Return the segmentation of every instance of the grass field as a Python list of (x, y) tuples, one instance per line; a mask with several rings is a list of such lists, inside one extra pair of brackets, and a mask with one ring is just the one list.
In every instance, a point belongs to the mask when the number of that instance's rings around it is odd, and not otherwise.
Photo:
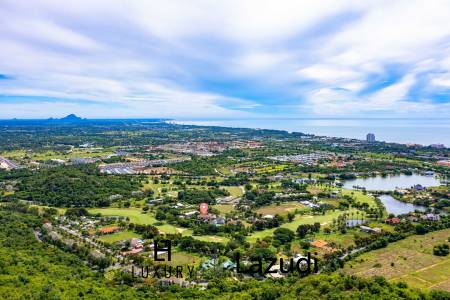
[[(283, 224), (281, 227), (290, 229), (295, 232), (297, 228), (300, 224), (312, 224), (318, 222), (323, 226), (331, 223), (333, 219), (344, 213), (344, 211), (330, 211), (323, 215), (296, 215), (296, 216), (293, 222)], [(255, 231), (251, 236), (247, 237), (247, 241), (252, 242), (250, 243), (256, 242), (257, 238), (262, 239), (267, 236), (272, 236), (275, 228), (268, 229), (261, 231)], [(352, 210), (346, 210), (347, 213), (356, 212), (353, 208)]]
[(229, 238), (220, 236), (208, 235), (206, 236), (191, 236), (194, 238), (201, 241), (212, 242), (223, 243), (227, 243), (229, 240)]
[(360, 235), (369, 235), (359, 231), (358, 229), (354, 229), (350, 230), (350, 228), (344, 235), (340, 232), (334, 232), (330, 234), (326, 234), (322, 232), (322, 231), (314, 236), (315, 241), (316, 240), (324, 240), (328, 242), (329, 243), (335, 243), (338, 247), (347, 248), (350, 246), (355, 246), (354, 239), (354, 234), (357, 233)]
[(220, 187), (223, 188), (230, 192), (231, 196), (237, 197), (241, 197), (243, 195), (243, 191), (241, 187), (237, 186), (224, 186)]
[(184, 236), (188, 236), (192, 235), (192, 230), (190, 229), (183, 228), (177, 227), (173, 225), (169, 224), (166, 224), (162, 225), (156, 226), (160, 232), (167, 234), (171, 234), (180, 233)]
[(66, 208), (62, 208), (52, 207), (41, 205), (31, 205), (32, 207), (36, 207), (42, 212), (43, 209), (46, 208), (53, 208), (57, 210), (58, 211), (58, 215), (64, 215), (65, 211), (67, 210)]
[(180, 251), (176, 252), (171, 253), (171, 261), (167, 261), (167, 255), (165, 254), (158, 255), (158, 257), (166, 259), (166, 261), (162, 261), (161, 264), (164, 265), (169, 265), (174, 267), (179, 266), (192, 265), (196, 265), (201, 261), (200, 257), (186, 252)]
[(258, 174), (268, 174), (282, 171), (289, 166), (284, 164), (281, 164), (277, 165), (270, 165), (263, 167), (254, 169), (257, 173)]
[[(103, 208), (101, 209), (90, 209), (89, 212), (92, 213), (100, 213), (106, 216), (120, 216), (129, 217), (131, 222), (138, 224), (153, 224), (157, 222), (153, 215), (147, 214), (142, 214), (141, 210), (132, 208)], [(177, 227), (170, 224), (164, 224), (156, 226), (162, 233), (169, 234), (181, 233), (184, 236), (191, 236), (193, 231), (189, 229), (181, 228)], [(199, 240), (216, 242), (225, 243), (229, 241), (229, 239), (225, 237), (215, 236), (195, 236), (193, 237)]]
[(450, 235), (450, 229), (446, 229), (421, 236), (412, 236), (398, 242), (388, 245), (388, 247), (365, 253), (345, 265), (344, 272), (348, 274), (353, 274), (365, 277), (378, 275), (383, 276), (392, 281), (403, 281), (412, 287), (423, 288), (441, 289), (450, 291), (450, 256), (444, 257), (440, 257), (433, 255), (432, 250), (434, 245), (447, 242)]
[(282, 203), (279, 205), (274, 204), (267, 206), (262, 207), (256, 210), (257, 213), (264, 215), (276, 215), (274, 214), (282, 215), (286, 215), (290, 212), (294, 212), (297, 208), (299, 210), (303, 210), (307, 209), (305, 206), (297, 202), (292, 201), (294, 202), (290, 202)]
[(346, 189), (342, 189), (342, 194), (355, 197), (355, 198), (357, 202), (366, 203), (371, 207), (376, 207), (376, 205), (374, 197), (368, 195), (364, 195), (363, 192), (359, 191), (348, 190)]
[(118, 232), (116, 233), (104, 235), (99, 238), (98, 239), (104, 242), (109, 243), (114, 243), (120, 241), (127, 240), (133, 238), (138, 238), (142, 237), (138, 234), (131, 231), (121, 231), (123, 232)]
[(219, 174), (224, 174), (222, 175), (228, 176), (232, 175), (231, 171), (230, 171), (229, 167), (221, 166), (222, 167), (218, 167), (217, 170)]
[(216, 209), (222, 214), (230, 213), (230, 212), (234, 211), (234, 207), (232, 205), (226, 204), (216, 204), (218, 205), (213, 205), (212, 208)]
[(81, 149), (75, 148), (72, 152), (68, 153), (51, 151), (51, 150), (43, 152), (28, 152), (21, 150), (4, 152), (0, 155), (10, 159), (25, 157), (23, 156), (28, 155), (31, 159), (35, 160), (42, 161), (53, 159), (68, 159), (77, 157), (78, 158), (85, 158), (99, 156), (103, 156), (107, 155), (112, 154), (114, 149), (110, 148), (111, 149), (97, 149), (99, 150)]
[(95, 209), (89, 209), (88, 211), (93, 214), (100, 213), (104, 216), (119, 216), (128, 217), (132, 223), (148, 225), (157, 222), (153, 215), (149, 213), (142, 213), (142, 209), (130, 208), (99, 208)]

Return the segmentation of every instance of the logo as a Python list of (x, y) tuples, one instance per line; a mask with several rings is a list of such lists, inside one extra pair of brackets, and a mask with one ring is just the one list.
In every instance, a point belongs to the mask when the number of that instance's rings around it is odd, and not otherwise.
[(208, 213), (208, 204), (206, 203), (201, 203), (200, 206), (200, 211), (201, 215), (207, 215)]
[[(308, 252), (305, 256), (297, 255), (289, 259), (277, 258), (256, 259), (246, 262), (246, 266), (242, 263), (240, 254), (238, 251), (235, 256), (235, 271), (239, 274), (258, 275), (263, 276), (276, 273), (285, 274), (297, 272), (300, 275), (304, 275), (318, 273), (318, 260)], [(153, 278), (169, 278), (174, 276), (177, 278), (183, 278), (183, 266), (159, 265), (155, 265), (153, 271)], [(171, 252), (172, 248), (170, 240), (162, 240), (164, 247), (158, 246), (158, 241), (154, 241), (154, 261), (162, 262), (166, 260), (165, 258), (158, 257), (162, 254), (167, 253), (167, 260), (167, 261), (171, 261)], [(150, 272), (149, 267), (141, 267), (141, 274), (136, 274), (135, 271), (134, 266), (132, 266), (132, 276), (136, 278), (138, 277), (147, 278)], [(195, 273), (196, 275), (195, 266), (186, 266), (191, 279)]]

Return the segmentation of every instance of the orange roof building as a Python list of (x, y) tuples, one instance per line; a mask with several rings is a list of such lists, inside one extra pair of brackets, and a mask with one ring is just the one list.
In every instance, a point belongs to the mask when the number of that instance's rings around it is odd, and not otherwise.
[(398, 224), (402, 221), (399, 218), (395, 217), (388, 219), (385, 220), (385, 223), (390, 224)]
[(317, 240), (312, 242), (311, 241), (311, 245), (317, 248), (322, 249), (329, 252), (333, 252), (337, 250), (333, 248), (329, 246), (328, 247), (328, 242), (327, 242), (323, 240)]
[(318, 248), (322, 248), (326, 246), (328, 243), (326, 241), (322, 240), (316, 240), (312, 242), (311, 245)]
[(112, 227), (106, 227), (99, 229), (100, 233), (104, 234), (108, 234), (113, 233), (118, 231), (119, 229), (120, 228), (114, 226)]

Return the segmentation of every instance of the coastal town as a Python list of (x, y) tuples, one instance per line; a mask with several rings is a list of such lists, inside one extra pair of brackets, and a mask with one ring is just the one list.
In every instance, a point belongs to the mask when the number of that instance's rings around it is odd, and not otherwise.
[[(413, 236), (421, 237), (448, 228), (450, 204), (449, 169), (443, 162), (449, 161), (449, 150), (442, 147), (392, 144), (374, 141), (372, 136), (359, 140), (286, 133), (281, 131), (257, 131), (238, 129), (221, 129), (153, 123), (133, 145), (118, 142), (114, 145), (100, 135), (94, 139), (80, 136), (82, 143), (62, 144), (55, 139), (54, 145), (44, 149), (37, 147), (1, 151), (0, 194), (4, 209), (18, 210), (43, 217), (41, 225), (32, 229), (35, 241), (50, 245), (77, 256), (94, 271), (114, 282), (124, 282), (132, 286), (148, 285), (206, 289), (216, 277), (238, 280), (255, 279), (261, 280), (289, 278), (293, 273), (314, 269), (318, 272), (353, 272), (347, 266), (357, 269), (358, 257), (379, 249), (387, 249), (398, 241)], [(265, 272), (245, 272), (259, 259), (268, 260), (281, 257), (283, 262), (275, 264)], [(167, 241), (173, 245), (169, 262), (167, 251), (155, 249), (155, 244)], [(142, 278), (143, 268), (164, 269), (164, 274), (152, 271)], [(180, 137), (160, 140), (161, 132), (170, 133)], [(155, 253), (165, 260), (156, 261)], [(86, 124), (84, 131), (94, 130)], [(183, 135), (190, 135), (188, 143)]]

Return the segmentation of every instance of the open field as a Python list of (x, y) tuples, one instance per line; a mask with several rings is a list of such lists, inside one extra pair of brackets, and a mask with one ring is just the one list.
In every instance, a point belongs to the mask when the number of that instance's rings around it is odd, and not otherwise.
[(279, 164), (277, 165), (268, 165), (264, 167), (256, 168), (255, 170), (257, 174), (268, 174), (282, 171), (289, 166), (285, 164)]
[[(287, 228), (295, 232), (297, 228), (300, 224), (315, 224), (313, 223), (318, 222), (323, 226), (331, 223), (333, 219), (344, 213), (344, 211), (337, 210), (335, 211), (330, 211), (323, 215), (296, 215), (295, 219), (291, 223), (286, 223), (279, 227)], [(275, 228), (268, 229), (261, 231), (255, 231), (251, 236), (247, 237), (247, 241), (252, 242), (256, 242), (257, 238), (262, 239), (267, 236), (272, 236)], [(355, 209), (345, 211), (346, 213), (356, 212)]]
[(41, 211), (45, 208), (52, 208), (57, 210), (59, 215), (64, 215), (64, 214), (67, 209), (66, 208), (62, 208), (52, 207), (41, 205), (31, 205), (32, 207), (36, 207)]
[(435, 256), (432, 252), (434, 245), (447, 242), (450, 235), (450, 229), (446, 229), (421, 236), (412, 236), (398, 242), (390, 244), (385, 248), (365, 253), (345, 265), (344, 272), (348, 274), (353, 274), (364, 277), (373, 276), (383, 276), (392, 281), (403, 281), (412, 287), (423, 288), (442, 289), (450, 291), (450, 256), (444, 257)]
[(207, 235), (205, 236), (191, 236), (194, 238), (201, 241), (212, 242), (223, 243), (227, 243), (229, 240), (229, 238), (220, 236), (211, 235)]
[[(89, 212), (94, 214), (96, 213), (100, 213), (105, 216), (118, 216), (129, 217), (131, 222), (133, 223), (147, 225), (152, 225), (158, 222), (151, 213), (142, 213), (142, 210), (134, 208), (99, 208), (97, 209), (89, 209)], [(170, 224), (165, 224), (156, 226), (162, 233), (169, 234), (182, 233), (183, 236), (187, 236), (192, 234), (192, 230), (177, 227)]]
[(276, 215), (274, 214), (282, 215), (286, 215), (290, 212), (294, 212), (296, 209), (301, 210), (305, 210), (306, 208), (305, 206), (297, 202), (293, 201), (291, 202), (282, 203), (279, 205), (273, 204), (271, 205), (262, 207), (256, 210), (257, 213), (264, 215)]
[(229, 192), (230, 192), (231, 196), (237, 197), (241, 197), (243, 195), (243, 191), (241, 187), (237, 186), (224, 186), (220, 188), (223, 188)]
[(230, 171), (229, 167), (223, 166), (219, 167), (218, 166), (217, 170), (219, 174), (224, 174), (222, 175), (228, 176), (232, 175), (231, 171)]
[(100, 213), (104, 216), (117, 216), (128, 217), (132, 223), (148, 225), (157, 222), (153, 215), (149, 213), (143, 213), (142, 209), (130, 208), (98, 208), (94, 209), (88, 209), (89, 213), (93, 214)]
[(318, 184), (307, 185), (307, 191), (314, 195), (316, 195), (322, 192), (330, 192), (334, 190), (336, 190), (336, 188), (324, 185)]
[(138, 234), (131, 231), (123, 231), (115, 233), (104, 235), (97, 239), (99, 240), (108, 243), (114, 243), (120, 241), (127, 240), (133, 238), (138, 238), (142, 237)]
[(230, 212), (234, 211), (234, 207), (232, 205), (228, 204), (216, 204), (218, 205), (213, 205), (212, 208), (216, 209), (222, 214), (230, 213)]
[(166, 259), (159, 264), (163, 265), (169, 265), (174, 267), (179, 266), (192, 265), (196, 265), (201, 261), (200, 257), (194, 254), (189, 253), (182, 251), (178, 251), (176, 252), (172, 252), (171, 257), (171, 261), (167, 261), (167, 254), (162, 254), (157, 256), (160, 258)]
[(358, 235), (364, 235), (364, 236), (368, 235), (367, 233), (363, 233), (358, 229), (348, 229), (346, 233), (344, 234), (338, 231), (330, 234), (326, 234), (321, 231), (320, 233), (314, 235), (314, 239), (317, 240), (324, 240), (328, 242), (328, 243), (332, 243), (336, 244), (337, 247), (347, 248), (350, 246), (355, 246), (354, 241), (354, 236), (357, 232)]
[(21, 150), (12, 151), (4, 152), (0, 155), (2, 156), (13, 159), (21, 158), (27, 156), (34, 160), (43, 161), (53, 159), (59, 159), (82, 158), (86, 158), (100, 156), (104, 156), (115, 153), (112, 151), (115, 149), (104, 149), (92, 150), (88, 148), (86, 149), (80, 149), (76, 148), (71, 152), (67, 153), (63, 152), (48, 151), (38, 152), (29, 152)]
[(376, 207), (376, 205), (374, 197), (368, 195), (362, 194), (364, 193), (360, 191), (352, 190), (342, 189), (342, 194), (344, 195), (353, 196), (356, 200), (357, 202), (366, 203), (371, 207)]
[(162, 224), (164, 225), (160, 225), (156, 226), (160, 232), (161, 232), (165, 234), (173, 234), (180, 233), (184, 236), (188, 236), (192, 235), (192, 230), (190, 229), (183, 228), (177, 227), (173, 225), (169, 224)]

